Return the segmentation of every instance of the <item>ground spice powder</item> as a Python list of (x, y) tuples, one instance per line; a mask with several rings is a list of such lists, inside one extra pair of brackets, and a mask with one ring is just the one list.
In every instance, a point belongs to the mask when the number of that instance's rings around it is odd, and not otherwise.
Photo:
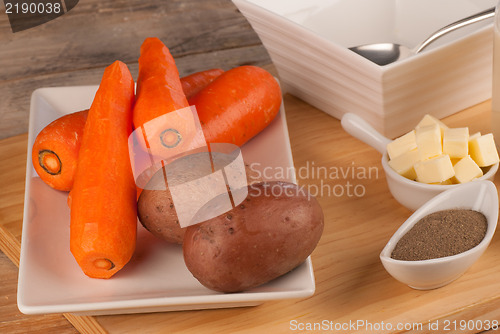
[(478, 245), (483, 239), (486, 233), (487, 227), (487, 220), (484, 214), (477, 211), (465, 209), (454, 209), (435, 212), (424, 217), (413, 226), (397, 243), (390, 257), (399, 260), (411, 261), (424, 260), (454, 255), (464, 252)]

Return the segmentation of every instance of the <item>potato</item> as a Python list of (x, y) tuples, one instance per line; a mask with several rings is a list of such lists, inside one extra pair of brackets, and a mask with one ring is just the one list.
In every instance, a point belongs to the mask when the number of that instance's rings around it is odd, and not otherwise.
[(301, 264), (314, 250), (322, 234), (324, 222), (322, 209), (316, 199), (308, 194), (305, 190), (291, 183), (273, 181), (257, 183), (248, 187), (248, 195), (242, 203), (228, 212), (196, 225), (187, 227), (183, 245), (183, 253), (186, 266), (196, 279), (207, 288), (225, 293), (244, 291), (261, 285), (287, 273)]
[[(181, 228), (169, 188), (165, 181), (166, 169), (165, 167), (157, 171), (149, 181), (138, 199), (138, 217), (142, 225), (154, 235), (168, 242), (173, 243), (182, 244), (185, 228)], [(184, 182), (196, 179), (212, 172), (209, 157), (207, 152), (188, 155), (178, 159), (168, 165), (168, 171), (171, 175), (175, 175), (175, 179), (168, 178), (167, 182)], [(258, 180), (259, 173), (253, 170), (245, 164), (246, 170), (247, 181), (250, 185)], [(211, 153), (216, 155), (218, 160), (226, 165), (233, 160), (230, 155), (221, 153)]]

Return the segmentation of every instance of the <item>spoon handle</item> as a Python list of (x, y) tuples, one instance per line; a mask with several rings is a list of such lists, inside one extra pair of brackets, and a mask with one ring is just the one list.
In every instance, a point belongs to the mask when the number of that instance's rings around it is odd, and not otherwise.
[(450, 24), (442, 28), (435, 32), (424, 41), (415, 49), (415, 53), (419, 53), (421, 51), (438, 38), (450, 32), (473, 23), (475, 23), (494, 16), (495, 14), (495, 7), (492, 7), (481, 12), (465, 18)]
[(352, 113), (347, 113), (343, 115), (341, 120), (341, 124), (344, 130), (351, 135), (356, 138), (360, 140), (374, 148), (382, 154), (386, 153), (386, 146), (391, 140), (380, 133), (367, 122), (363, 119), (357, 115)]

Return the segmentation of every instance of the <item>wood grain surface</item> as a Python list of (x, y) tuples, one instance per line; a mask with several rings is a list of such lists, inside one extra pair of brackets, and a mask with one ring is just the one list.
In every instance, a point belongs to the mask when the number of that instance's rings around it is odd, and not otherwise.
[[(230, 309), (154, 313), (89, 317), (81, 317), (68, 314), (63, 315), (82, 333), (252, 333), (260, 332), (291, 333), (294, 324), (318, 324), (324, 321), (341, 324), (362, 320), (375, 326), (383, 322), (393, 324), (422, 324), (422, 330), (359, 330), (358, 333), (434, 333), (425, 326), (437, 322), (443, 327), (446, 321), (489, 320), (500, 319), (500, 239), (495, 236), (488, 250), (464, 275), (451, 284), (439, 289), (428, 291), (413, 290), (390, 277), (381, 265), (378, 255), (389, 238), (411, 213), (395, 201), (389, 193), (380, 163), (379, 153), (341, 130), (340, 122), (292, 96), (285, 95), (285, 106), (296, 171), (310, 170), (297, 175), (299, 183), (307, 187), (344, 185), (348, 182), (365, 188), (363, 196), (333, 195), (325, 192), (317, 195), (325, 215), (325, 230), (321, 240), (312, 257), (317, 287), (314, 296), (300, 300), (271, 301), (255, 307)], [(0, 184), (5, 184), (7, 190), (0, 193), (0, 247), (13, 261), (17, 260), (22, 216), (27, 135), (0, 140)], [(469, 126), (472, 131), (489, 132), (490, 103), (488, 101), (443, 120), (450, 126)], [(23, 316), (13, 311), (15, 300), (14, 285), (3, 293), (8, 300), (7, 312), (0, 308), (0, 323), (7, 329), (28, 328), (34, 316)], [(352, 166), (380, 170), (370, 178), (363, 178), (356, 175), (338, 179), (314, 175), (311, 166), (345, 168)], [(42, 324), (49, 329), (60, 326), (51, 318)], [(465, 330), (452, 333), (476, 333), (480, 330)], [(13, 328), (12, 317), (20, 319)], [(335, 333), (350, 333), (355, 331), (333, 331)], [(15, 268), (10, 266), (10, 276)]]
[[(381, 264), (378, 255), (389, 238), (411, 213), (392, 198), (387, 187), (378, 152), (348, 135), (341, 129), (340, 122), (294, 97), (286, 94), (284, 100), (293, 155), (299, 183), (315, 192), (325, 213), (325, 232), (312, 257), (317, 287), (314, 296), (306, 299), (267, 302), (257, 307), (160, 313), (88, 317), (65, 314), (34, 316), (23, 315), (17, 310), (16, 293), (23, 211), (29, 105), (31, 92), (40, 87), (97, 84), (105, 67), (116, 59), (126, 62), (136, 78), (139, 47), (145, 37), (154, 36), (161, 38), (173, 52), (181, 75), (212, 67), (229, 68), (245, 64), (255, 64), (266, 68), (276, 75), (269, 56), (248, 23), (229, 0), (187, 0), (151, 1), (127, 0), (111, 1), (81, 0), (75, 8), (60, 18), (35, 28), (12, 34), (4, 10), (0, 8), (0, 166), (0, 268), (0, 333), (198, 333), (272, 333), (313, 332), (350, 333), (354, 330), (294, 330), (293, 325), (344, 324), (360, 321), (376, 326), (382, 324), (421, 324), (422, 330), (369, 330), (367, 326), (359, 328), (359, 333), (433, 333), (429, 325), (438, 322), (441, 332), (466, 333), (481, 332), (476, 328), (460, 331), (444, 331), (445, 321), (500, 320), (500, 241), (497, 234), (481, 259), (463, 276), (448, 286), (430, 291), (413, 290), (390, 277)], [(443, 120), (450, 126), (469, 126), (471, 131), (489, 132), (491, 104), (487, 101)], [(342, 177), (313, 174), (323, 168), (372, 170), (372, 175), (348, 173)], [(357, 189), (358, 193), (348, 193), (349, 186)]]
[(0, 252), (0, 279), (1, 283), (0, 288), (0, 333), (18, 334), (33, 333), (45, 333), (49, 330), (54, 333), (67, 334), (79, 332), (60, 314), (53, 315), (48, 315), (32, 316), (28, 317), (20, 313), (17, 307), (16, 301), (17, 281), (17, 269), (14, 263), (9, 260), (6, 255)]
[(137, 61), (142, 41), (147, 37), (158, 37), (168, 46), (176, 60), (181, 75), (216, 67), (227, 69), (243, 64), (266, 65), (272, 61), (253, 30), (230, 0), (184, 0), (154, 1), (127, 0), (115, 1), (83, 0), (68, 13), (52, 21), (37, 27), (16, 33), (11, 32), (4, 10), (0, 12), (0, 85), (0, 139), (27, 132), (30, 95), (36, 88), (46, 87), (99, 84), (104, 68), (117, 59), (127, 63), (135, 79), (137, 76)]

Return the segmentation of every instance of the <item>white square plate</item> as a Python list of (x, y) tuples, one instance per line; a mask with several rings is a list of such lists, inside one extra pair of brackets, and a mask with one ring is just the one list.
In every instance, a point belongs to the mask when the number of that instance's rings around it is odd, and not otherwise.
[[(205, 288), (190, 274), (184, 263), (181, 246), (166, 243), (154, 237), (138, 223), (137, 249), (131, 261), (119, 272), (109, 280), (93, 279), (84, 275), (69, 250), (69, 209), (67, 205), (67, 193), (55, 190), (46, 185), (36, 174), (31, 161), (31, 148), (38, 132), (51, 121), (67, 113), (89, 108), (98, 86), (66, 87), (42, 88), (34, 91), (31, 101), (25, 200), (18, 289), (18, 307), (24, 314), (57, 313), (69, 312), (88, 315), (151, 312), (247, 306), (256, 305), (268, 300), (309, 297), (315, 292), (314, 276), (310, 257), (293, 271), (273, 281), (247, 292), (228, 294), (218, 293)], [(279, 115), (264, 131), (241, 148), (246, 163), (258, 163), (260, 167), (293, 168), (293, 163), (283, 105)], [(290, 175), (288, 181), (295, 182), (294, 175)]]

